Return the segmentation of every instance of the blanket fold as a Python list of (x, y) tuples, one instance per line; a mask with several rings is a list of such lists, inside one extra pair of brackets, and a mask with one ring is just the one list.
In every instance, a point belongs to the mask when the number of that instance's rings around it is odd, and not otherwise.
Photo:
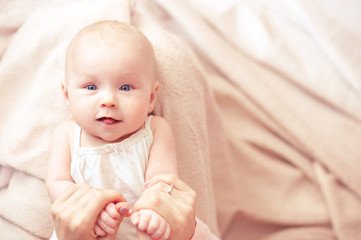
[[(136, 12), (144, 2), (140, 1), (135, 6), (133, 2), (125, 0), (89, 1), (80, 0), (47, 4), (30, 14), (9, 45), (1, 61), (0, 72), (0, 80), (2, 100), (0, 106), (1, 120), (1, 140), (0, 149), (2, 165), (8, 165), (16, 169), (10, 180), (9, 185), (1, 190), (0, 206), (0, 215), (6, 223), (12, 224), (34, 236), (42, 238), (49, 238), (52, 232), (52, 223), (50, 213), (50, 204), (43, 179), (46, 171), (48, 146), (51, 133), (56, 125), (70, 117), (62, 97), (60, 83), (64, 77), (65, 51), (69, 41), (77, 31), (89, 24), (97, 21), (109, 19), (131, 23), (132, 22), (146, 34), (154, 46), (156, 53), (158, 79), (161, 83), (155, 112), (168, 119), (176, 137), (177, 153), (179, 160), (181, 178), (191, 185), (198, 193), (197, 216), (210, 226), (213, 232), (217, 233), (217, 228), (213, 190), (209, 182), (211, 182), (207, 124), (208, 99), (211, 99), (210, 91), (201, 73), (192, 64), (192, 58), (187, 54), (188, 50), (160, 28), (156, 26), (157, 22), (140, 25), (140, 23), (151, 21)], [(14, 234), (4, 229), (2, 236), (11, 238)], [(135, 23), (136, 15), (140, 26)], [(19, 205), (15, 212), (10, 210)], [(28, 202), (23, 203), (27, 197)]]
[(74, 34), (84, 26), (99, 20), (113, 19), (130, 23), (141, 29), (150, 39), (156, 52), (158, 80), (161, 84), (155, 113), (164, 116), (170, 123), (176, 137), (180, 175), (197, 193), (197, 216), (225, 240), (243, 239), (247, 240), (332, 239), (348, 240), (361, 239), (359, 227), (361, 223), (361, 177), (359, 170), (361, 155), (359, 148), (361, 140), (361, 90), (359, 62), (361, 58), (360, 20), (361, 3), (353, 0), (346, 5), (341, 0), (301, 1), (276, 0), (271, 3), (265, 0), (225, 1), (207, 1), (114, 0), (38, 1), (34, 6), (25, 5), (15, 13), (0, 6), (0, 19), (9, 16), (9, 23), (0, 20), (0, 33), (7, 32), (1, 42), (0, 83), (0, 166), (10, 166), (16, 170), (0, 190), (0, 224), (2, 239), (33, 239), (46, 238), (51, 235), (52, 225), (49, 209), (50, 205), (43, 180), (46, 169), (48, 143), (52, 131), (58, 123), (70, 117), (61, 95), (60, 81), (64, 78), (64, 58), (66, 46)]

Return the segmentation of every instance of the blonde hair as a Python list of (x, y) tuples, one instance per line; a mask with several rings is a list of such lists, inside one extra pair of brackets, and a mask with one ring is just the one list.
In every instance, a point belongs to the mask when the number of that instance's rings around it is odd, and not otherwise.
[(135, 27), (129, 24), (122, 22), (111, 20), (107, 20), (105, 21), (100, 21), (89, 25), (80, 30), (74, 37), (69, 44), (67, 49), (66, 56), (66, 74), (68, 73), (69, 63), (71, 53), (75, 47), (79, 44), (80, 40), (86, 38), (86, 39), (90, 38), (93, 40), (105, 41), (106, 43), (114, 45), (115, 47), (123, 42), (121, 41), (130, 41), (128, 40), (140, 41), (143, 43), (144, 49), (149, 49), (151, 56), (154, 60), (155, 65), (155, 59), (154, 52), (153, 48), (151, 44), (144, 34)]

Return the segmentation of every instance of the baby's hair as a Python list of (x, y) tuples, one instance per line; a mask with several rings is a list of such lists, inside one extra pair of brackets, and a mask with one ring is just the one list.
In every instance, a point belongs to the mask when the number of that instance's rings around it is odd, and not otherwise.
[(129, 24), (113, 20), (106, 20), (104, 21), (100, 21), (89, 25), (80, 30), (74, 37), (69, 44), (67, 49), (66, 56), (67, 61), (66, 68), (68, 68), (68, 62), (70, 54), (72, 50), (77, 44), (80, 39), (84, 37), (87, 37), (93, 40), (97, 40), (104, 41), (108, 44), (114, 45), (114, 47), (119, 44), (123, 41), (136, 41), (140, 41), (145, 44), (145, 48), (149, 49), (153, 59), (155, 59), (154, 52), (152, 45), (144, 34), (135, 27)]
[[(103, 21), (97, 22), (87, 26), (81, 30), (77, 33), (72, 41), (76, 41), (79, 37), (84, 36), (88, 34), (95, 34), (92, 36), (102, 38), (109, 39), (109, 40), (122, 38), (139, 37), (143, 38), (144, 41), (148, 42), (148, 44), (150, 44), (147, 38), (135, 27), (131, 25), (122, 22), (109, 20), (107, 21)], [(73, 45), (72, 44), (71, 42), (69, 46)]]
[(135, 27), (129, 24), (117, 21), (111, 20), (102, 21), (91, 24), (85, 27), (76, 34), (69, 44), (67, 52), (69, 52), (71, 48), (79, 38), (87, 35), (91, 35), (95, 38), (104, 39), (115, 44), (119, 43), (119, 40), (123, 38), (124, 39), (138, 38), (148, 45), (152, 49), (152, 45), (142, 32), (141, 32)]

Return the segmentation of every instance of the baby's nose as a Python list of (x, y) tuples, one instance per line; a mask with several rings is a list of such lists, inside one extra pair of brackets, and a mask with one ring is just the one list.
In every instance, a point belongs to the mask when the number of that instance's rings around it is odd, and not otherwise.
[(102, 95), (101, 104), (100, 102), (101, 107), (105, 107), (114, 108), (117, 106), (117, 103), (115, 94), (108, 92), (106, 93), (104, 93), (103, 97)]

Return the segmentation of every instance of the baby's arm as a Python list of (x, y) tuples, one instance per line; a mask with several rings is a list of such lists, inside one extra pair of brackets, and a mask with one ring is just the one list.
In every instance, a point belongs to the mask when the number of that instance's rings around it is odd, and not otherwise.
[[(161, 117), (155, 116), (152, 119), (151, 126), (153, 133), (153, 142), (150, 153), (147, 169), (145, 175), (145, 179), (147, 180), (151, 179), (154, 175), (161, 173), (169, 173), (177, 175), (177, 161), (174, 140), (173, 134), (167, 121)], [(139, 230), (144, 232), (139, 234), (139, 239), (149, 239), (150, 237), (153, 239), (168, 239), (170, 236), (170, 225), (160, 215), (153, 211), (148, 209), (143, 209), (133, 213), (132, 222)], [(148, 233), (148, 237), (143, 234)]]
[[(71, 184), (74, 184), (70, 173), (71, 159), (71, 151), (70, 147), (72, 144), (73, 134), (75, 125), (71, 122), (67, 122), (59, 125), (55, 130), (51, 139), (46, 182), (49, 194), (52, 202)], [(121, 216), (119, 215), (123, 215), (127, 216), (129, 209), (129, 205), (125, 202), (120, 202), (116, 204), (112, 203), (108, 203), (98, 217), (97, 222), (94, 228), (94, 232), (99, 236), (105, 236), (107, 233), (111, 235), (115, 233), (117, 224)]]
[(168, 173), (177, 175), (177, 161), (176, 152), (173, 134), (171, 129), (168, 123), (165, 119), (158, 116), (154, 116), (151, 122), (151, 126), (153, 133), (153, 143), (150, 152), (147, 168), (145, 174), (145, 181), (149, 180), (157, 174)]
[(59, 125), (55, 130), (52, 137), (50, 144), (50, 148), (47, 171), (46, 182), (47, 187), (51, 201), (54, 202), (57, 197), (71, 184), (74, 184), (70, 172), (71, 157), (70, 148), (69, 133), (73, 126), (71, 122), (67, 122)]

